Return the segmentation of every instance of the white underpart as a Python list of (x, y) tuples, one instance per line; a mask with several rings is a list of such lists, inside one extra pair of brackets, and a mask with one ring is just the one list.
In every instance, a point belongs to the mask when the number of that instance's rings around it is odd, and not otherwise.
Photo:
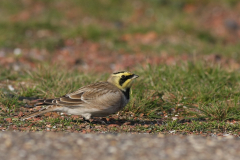
[[(88, 120), (88, 119), (92, 118), (90, 117), (92, 116), (96, 117), (101, 116), (105, 114), (107, 115), (109, 115), (105, 113), (113, 113), (112, 109), (114, 108), (112, 107), (110, 107), (104, 110), (102, 110), (95, 108), (87, 108), (81, 107), (73, 109), (71, 108), (66, 107), (62, 107), (61, 110), (62, 111), (69, 114), (76, 115), (80, 115), (84, 117), (84, 118)], [(59, 108), (58, 109), (59, 111)]]

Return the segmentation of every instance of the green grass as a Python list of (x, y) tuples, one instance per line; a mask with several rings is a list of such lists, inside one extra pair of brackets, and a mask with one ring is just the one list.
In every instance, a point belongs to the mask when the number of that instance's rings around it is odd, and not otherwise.
[[(193, 112), (195, 115), (207, 117), (216, 120), (239, 119), (239, 108), (238, 103), (240, 94), (239, 90), (240, 78), (238, 72), (228, 72), (218, 66), (208, 66), (207, 64), (197, 63), (189, 63), (174, 67), (164, 66), (159, 66), (140, 71), (141, 77), (137, 83), (144, 84), (144, 87), (142, 87), (135, 85), (133, 92), (135, 96), (133, 97), (134, 101), (132, 101), (130, 107), (134, 102), (134, 107), (130, 108), (138, 113), (144, 113), (147, 115), (155, 117), (160, 110), (173, 108), (175, 109), (173, 114), (179, 114), (178, 110), (182, 110), (184, 106), (190, 109), (194, 106), (198, 106), (198, 108), (201, 112), (197, 111)], [(167, 95), (164, 97), (161, 95)]]
[[(188, 63), (177, 66), (169, 66), (165, 65), (159, 66), (151, 66), (147, 69), (138, 69), (135, 73), (141, 76), (136, 82), (132, 90), (132, 99), (128, 106), (123, 110), (126, 112), (130, 112), (139, 115), (143, 112), (146, 117), (153, 118), (162, 118), (165, 112), (169, 118), (176, 115), (182, 118), (207, 118), (210, 120), (217, 120), (221, 121), (232, 120), (240, 120), (239, 100), (240, 94), (239, 88), (240, 86), (240, 76), (237, 71), (228, 72), (218, 66), (212, 66), (201, 63)], [(29, 81), (33, 85), (20, 86), (16, 91), (17, 96), (32, 96), (53, 98), (54, 97), (61, 96), (77, 89), (85, 85), (98, 81), (107, 79), (107, 75), (95, 75), (79, 73), (73, 70), (72, 72), (61, 70), (56, 67), (40, 67), (37, 71), (28, 73), (28, 76), (25, 76), (25, 80)], [(16, 103), (17, 105), (16, 99), (11, 100), (1, 99), (2, 102), (7, 108)]]

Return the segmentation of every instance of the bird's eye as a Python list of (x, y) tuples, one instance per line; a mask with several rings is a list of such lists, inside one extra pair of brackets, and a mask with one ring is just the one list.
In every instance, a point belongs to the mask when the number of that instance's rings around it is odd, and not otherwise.
[(124, 75), (122, 75), (121, 78), (123, 79), (127, 76)]

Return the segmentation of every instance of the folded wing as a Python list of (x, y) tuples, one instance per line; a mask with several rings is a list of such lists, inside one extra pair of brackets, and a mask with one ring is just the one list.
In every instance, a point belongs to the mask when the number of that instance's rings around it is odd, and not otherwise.
[(107, 82), (100, 82), (98, 83), (92, 84), (81, 88), (74, 92), (67, 94), (66, 95), (59, 98), (51, 99), (46, 99), (35, 101), (34, 106), (51, 105), (56, 105), (68, 107), (72, 108), (74, 107), (78, 107), (82, 106), (86, 104), (93, 105), (105, 105), (106, 101), (109, 105), (114, 104), (121, 98), (121, 94), (118, 88), (112, 85), (111, 83)]

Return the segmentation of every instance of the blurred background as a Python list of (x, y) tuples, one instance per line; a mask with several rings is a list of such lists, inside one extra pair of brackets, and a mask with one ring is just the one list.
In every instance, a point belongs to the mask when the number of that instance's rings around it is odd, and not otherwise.
[(206, 62), (221, 64), (232, 69), (239, 69), (240, 55), (240, 0), (164, 0), (123, 0), (119, 1), (113, 0), (44, 0), (0, 0), (0, 67), (6, 69), (13, 69), (16, 71), (23, 69), (33, 69), (40, 64), (58, 64), (67, 68), (71, 68), (86, 72), (109, 72), (126, 69), (133, 70), (139, 67), (144, 67), (149, 64), (156, 65), (160, 64), (173, 65), (190, 61), (208, 61)]

